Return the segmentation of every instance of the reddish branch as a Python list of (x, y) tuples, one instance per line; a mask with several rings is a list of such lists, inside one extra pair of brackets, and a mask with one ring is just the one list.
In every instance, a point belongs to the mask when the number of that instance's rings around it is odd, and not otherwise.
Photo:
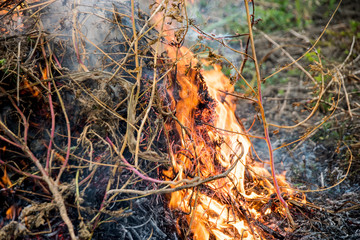
[(266, 142), (268, 147), (269, 153), (269, 157), (271, 169), (271, 173), (273, 180), (276, 193), (279, 200), (284, 207), (291, 225), (294, 226), (295, 224), (290, 214), (289, 210), (288, 205), (281, 195), (281, 192), (276, 178), (275, 171), (275, 165), (274, 161), (273, 150), (269, 134), (268, 124), (267, 123), (263, 106), (261, 87), (261, 82), (259, 66), (257, 59), (254, 42), (252, 30), (252, 23), (250, 17), (249, 7), (248, 0), (244, 0), (246, 9), (247, 16), (247, 20), (249, 31), (249, 35), (252, 51), (253, 58), (256, 72), (257, 79), (258, 101), (263, 122), (264, 132)]
[(70, 155), (71, 141), (71, 134), (70, 123), (63, 101), (55, 83), (53, 79), (53, 84), (59, 100), (64, 116), (66, 122), (67, 134), (67, 149), (65, 159), (58, 175), (56, 180), (56, 184), (60, 184), (59, 183), (61, 176), (65, 169), (68, 163)]
[[(58, 185), (49, 175), (47, 169), (43, 167), (39, 160), (33, 153), (29, 148), (27, 144), (27, 138), (28, 134), (29, 124), (24, 114), (16, 105), (12, 98), (9, 95), (9, 98), (13, 106), (14, 106), (21, 117), (23, 126), (24, 126), (23, 137), (22, 139), (16, 135), (5, 125), (3, 121), (0, 120), (0, 126), (6, 134), (11, 140), (10, 140), (5, 137), (0, 135), (0, 139), (5, 141), (10, 144), (16, 147), (21, 149), (25, 154), (35, 165), (39, 170), (42, 176), (41, 179), (45, 181), (49, 188), (60, 213), (60, 215), (67, 226), (72, 240), (77, 239), (74, 229), (73, 225), (67, 213), (67, 212), (64, 200), (59, 190)], [(1, 161), (2, 164), (6, 162)], [(28, 175), (26, 176), (33, 177)]]
[[(166, 184), (170, 183), (168, 181), (164, 181), (148, 177), (143, 174), (133, 166), (120, 154), (119, 155), (119, 156), (126, 166), (127, 168), (133, 172), (142, 179), (146, 181), (154, 182), (155, 183)], [(115, 150), (115, 146), (111, 140), (107, 137), (106, 140)]]
[[(14, 171), (22, 175), (32, 178), (42, 180), (42, 177), (28, 173), (20, 170), (12, 166), (5, 162), (0, 159), (0, 163), (1, 165), (5, 165), (10, 168)], [(0, 139), (5, 140), (1, 137), (0, 135)]]

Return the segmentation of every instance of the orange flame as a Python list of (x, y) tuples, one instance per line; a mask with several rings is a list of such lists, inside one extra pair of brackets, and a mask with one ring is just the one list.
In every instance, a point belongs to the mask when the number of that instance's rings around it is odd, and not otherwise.
[(38, 87), (34, 86), (32, 86), (28, 80), (24, 77), (24, 79), (23, 83), (25, 88), (29, 90), (33, 97), (38, 97), (40, 94), (41, 93)]
[(16, 209), (15, 205), (12, 205), (8, 210), (7, 208), (6, 215), (6, 219), (11, 220), (15, 218), (16, 214)]
[[(22, 78), (24, 79), (23, 82), (24, 88), (30, 91), (31, 95), (36, 98), (40, 98), (41, 96), (41, 92), (39, 88), (35, 85), (33, 85), (29, 82), (25, 76)], [(41, 75), (42, 73), (41, 80), (45, 80), (49, 78), (48, 77), (47, 72), (45, 67), (44, 69), (40, 67)]]
[(2, 184), (1, 184), (4, 188), (5, 186), (8, 187), (12, 186), (11, 180), (9, 178), (7, 174), (6, 168), (4, 168), (3, 172), (4, 174), (1, 179), (2, 180)]
[[(7, 19), (5, 20), (7, 21), (2, 20), (5, 24), (0, 29), (0, 33), (7, 35), (8, 34), (14, 33), (13, 31), (15, 30), (20, 31), (24, 30), (24, 22), (27, 20), (24, 18), (24, 14), (23, 11), (46, 4), (47, 3), (40, 3), (41, 1), (42, 0), (38, 0), (16, 1), (8, 1), (8, 3), (4, 0), (0, 0), (0, 4), (2, 7), (0, 11), (0, 17)], [(35, 3), (39, 3), (39, 4), (35, 5)]]
[[(183, 212), (191, 231), (193, 238), (197, 240), (222, 239), (260, 239), (260, 233), (255, 232), (244, 215), (256, 220), (260, 219), (263, 215), (271, 213), (272, 209), (266, 208), (261, 210), (261, 206), (267, 203), (270, 195), (276, 193), (270, 180), (272, 175), (260, 164), (256, 163), (249, 164), (251, 144), (241, 124), (237, 119), (235, 113), (236, 106), (234, 97), (226, 92), (232, 93), (234, 89), (228, 78), (223, 74), (219, 65), (211, 65), (205, 61), (201, 62), (212, 70), (198, 70), (199, 62), (186, 46), (177, 48), (166, 44), (165, 48), (169, 58), (173, 60), (176, 66), (175, 70), (168, 76), (168, 94), (170, 98), (172, 111), (176, 110), (175, 116), (178, 121), (166, 124), (166, 130), (173, 136), (174, 146), (171, 150), (172, 168), (164, 171), (164, 175), (170, 179), (192, 179), (196, 176), (204, 179), (221, 174), (230, 168), (231, 170), (226, 177), (205, 183), (198, 187), (175, 192), (170, 195), (169, 207)], [(166, 32), (168, 42), (172, 42), (177, 34), (171, 29), (165, 27), (162, 32)], [(251, 186), (260, 186), (262, 191), (250, 190), (245, 179), (251, 179)], [(289, 188), (284, 176), (278, 179), (278, 184), (282, 187)], [(260, 204), (245, 204), (255, 200)], [(276, 211), (283, 214), (280, 206)], [(291, 190), (287, 190), (286, 194), (291, 194)], [(172, 22), (166, 18), (165, 22)], [(177, 143), (176, 138), (181, 138)], [(184, 233), (187, 237), (189, 233)], [(245, 176), (246, 172), (249, 176)]]
[[(254, 193), (247, 194), (244, 186), (245, 168), (250, 147), (250, 141), (243, 134), (244, 132), (234, 113), (235, 109), (234, 99), (222, 92), (232, 92), (233, 88), (229, 80), (221, 71), (220, 66), (215, 65), (213, 70), (200, 72), (188, 66), (195, 66), (196, 62), (191, 53), (187, 53), (188, 49), (182, 46), (176, 54), (176, 48), (167, 47), (168, 56), (174, 60), (176, 55), (182, 60), (177, 63), (176, 80), (180, 87), (178, 100), (174, 99), (173, 104), (176, 110), (176, 117), (183, 126), (176, 125), (176, 129), (181, 137), (181, 149), (188, 149), (193, 157), (189, 157), (181, 152), (175, 152), (173, 156), (172, 169), (165, 172), (166, 175), (174, 177), (171, 172), (177, 174), (179, 179), (188, 178), (192, 174), (199, 173), (198, 177), (205, 178), (220, 174), (235, 164), (228, 177), (208, 183), (198, 192), (191, 190), (185, 190), (172, 193), (169, 204), (171, 209), (180, 209), (184, 212), (193, 212), (193, 223), (190, 228), (196, 240), (208, 240), (212, 234), (217, 239), (228, 239), (232, 236), (241, 236), (244, 231), (249, 231), (244, 220), (241, 220), (234, 215), (228, 205), (224, 203), (238, 198), (237, 193), (241, 193), (245, 197), (250, 198), (258, 196)], [(208, 92), (213, 102), (214, 109), (209, 108), (199, 112), (198, 108), (201, 103), (200, 88)], [(217, 196), (213, 197), (201, 191), (207, 191)], [(188, 222), (192, 222), (191, 214), (186, 217)], [(199, 118), (209, 122), (196, 123)], [(207, 90), (200, 85), (205, 83)], [(188, 129), (188, 133), (184, 133), (184, 128)], [(205, 116), (197, 116), (197, 114), (205, 114)], [(241, 134), (232, 134), (228, 132), (235, 132)], [(215, 129), (227, 130), (222, 132)], [(198, 195), (195, 201), (194, 195)]]

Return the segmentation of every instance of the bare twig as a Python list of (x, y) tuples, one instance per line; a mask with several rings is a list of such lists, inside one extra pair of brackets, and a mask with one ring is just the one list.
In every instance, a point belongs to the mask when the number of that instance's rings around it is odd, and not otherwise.
[[(349, 53), (343, 62), (339, 67), (340, 71), (342, 69), (351, 56), (352, 54), (356, 39), (356, 38), (357, 37), (353, 36), (352, 43), (350, 48)], [(360, 56), (359, 54), (358, 58)]]
[(319, 85), (312, 75), (299, 64), (290, 54), (290, 53), (283, 48), (267, 34), (262, 31), (258, 30), (266, 39), (278, 48), (282, 49), (281, 50), (296, 66), (297, 67), (302, 71), (303, 71), (308, 78), (312, 80), (313, 83), (317, 86)]
[[(64, 200), (60, 192), (56, 183), (48, 176), (48, 172), (44, 169), (40, 162), (38, 158), (35, 157), (35, 156), (26, 144), (26, 143), (27, 142), (23, 141), (19, 144), (13, 143), (12, 144), (21, 148), (21, 149), (26, 155), (35, 165), (39, 170), (41, 172), (42, 178), (45, 181), (49, 188), (53, 196), (59, 210), (60, 214), (60, 215), (67, 226), (71, 237), (71, 239), (76, 240), (77, 238), (75, 234), (74, 228), (72, 223), (67, 213), (66, 207), (64, 201)], [(7, 129), (8, 135), (15, 135), (12, 131), (8, 130)], [(1, 120), (0, 123), (1, 127), (4, 127), (5, 125)], [(27, 129), (24, 130), (24, 135), (27, 135)], [(25, 118), (24, 126), (28, 124)], [(2, 139), (4, 137), (0, 136), (1, 140)]]
[(295, 226), (295, 222), (293, 220), (291, 215), (287, 204), (281, 195), (281, 193), (276, 177), (275, 170), (275, 166), (271, 141), (269, 135), (269, 131), (268, 126), (265, 115), (264, 109), (262, 104), (261, 81), (259, 65), (258, 65), (253, 36), (252, 30), (252, 26), (250, 18), (249, 7), (248, 1), (244, 0), (246, 9), (247, 16), (247, 20), (249, 32), (249, 36), (252, 50), (253, 58), (256, 72), (258, 93), (257, 97), (263, 122), (264, 132), (269, 153), (270, 164), (271, 168), (271, 172), (274, 184), (275, 189), (277, 196), (281, 203), (284, 207), (286, 211), (287, 216), (292, 226)]
[(326, 31), (332, 20), (335, 15), (335, 14), (339, 8), (342, 2), (342, 0), (340, 0), (336, 8), (330, 18), (323, 30), (319, 36), (315, 41), (313, 45), (301, 56), (294, 61), (290, 63), (271, 74), (262, 80), (265, 80), (269, 78), (270, 78), (276, 74), (288, 68), (297, 62), (301, 59), (307, 54), (315, 47), (322, 37)]
[(52, 146), (53, 138), (54, 140), (55, 126), (55, 115), (54, 111), (52, 98), (51, 93), (51, 82), (48, 82), (48, 88), (50, 92), (48, 94), (49, 104), (51, 116), (51, 131), (50, 138), (48, 146), (48, 150), (47, 154), (45, 170), (49, 171), (49, 167), (50, 155)]
[(346, 101), (348, 108), (348, 112), (350, 116), (351, 119), (353, 119), (353, 115), (351, 109), (348, 93), (347, 92), (345, 83), (344, 78), (339, 69), (335, 67), (337, 72), (337, 74), (341, 80), (343, 87), (344, 92)]
[(190, 180), (188, 179), (183, 179), (179, 181), (175, 182), (171, 181), (162, 181), (162, 183), (167, 184), (175, 185), (175, 186), (183, 183), (187, 183), (187, 184), (172, 188), (168, 188), (168, 186), (165, 187), (160, 189), (141, 191), (143, 190), (123, 189), (114, 189), (107, 192), (107, 194), (122, 193), (130, 193), (147, 196), (147, 195), (158, 194), (163, 194), (170, 193), (190, 188), (196, 187), (203, 184), (216, 180), (227, 177), (229, 174), (235, 167), (243, 156), (244, 152), (243, 146), (241, 144), (241, 154), (237, 156), (237, 160), (224, 172), (220, 174), (211, 176), (207, 178), (201, 180), (198, 176)]

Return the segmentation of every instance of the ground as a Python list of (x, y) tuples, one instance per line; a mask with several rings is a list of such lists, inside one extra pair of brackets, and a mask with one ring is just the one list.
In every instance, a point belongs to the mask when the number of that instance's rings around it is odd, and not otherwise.
[[(360, 43), (360, 6), (352, 1), (343, 1), (330, 23), (329, 21), (338, 4), (334, 1), (309, 1), (305, 3), (300, 1), (255, 1), (255, 42), (257, 57), (262, 61), (261, 70), (262, 78), (266, 77), (300, 57), (315, 43), (314, 48), (299, 61), (300, 68), (294, 65), (263, 81), (263, 99), (268, 122), (274, 124), (292, 126), (307, 118), (313, 109), (319, 95), (322, 80), (327, 91), (323, 94), (317, 111), (305, 122), (295, 128), (284, 129), (276, 127), (269, 127), (273, 133), (271, 137), (273, 146), (280, 149), (275, 151), (278, 172), (286, 171), (286, 175), (293, 187), (305, 191), (309, 202), (313, 203), (316, 209), (321, 209), (321, 214), (310, 217), (298, 231), (305, 235), (304, 239), (359, 239), (359, 200), (360, 196), (359, 175), (360, 157), (359, 144), (360, 114), (359, 110), (360, 94), (360, 63), (359, 59)], [(246, 31), (244, 3), (240, 1), (213, 2), (204, 0), (195, 2), (195, 7), (189, 3), (190, 18), (193, 17), (200, 28), (215, 37), (233, 36)], [(237, 112), (247, 129), (251, 126), (256, 112), (250, 102), (239, 100)], [(238, 67), (243, 60), (240, 55), (213, 41), (208, 41), (215, 51), (229, 59)], [(225, 39), (226, 44), (243, 51), (246, 44), (241, 38), (230, 37)], [(267, 159), (267, 149), (264, 141), (253, 139), (256, 150), (262, 159)], [(247, 79), (254, 79), (251, 83), (255, 84), (255, 70), (252, 64), (248, 62), (243, 72)], [(248, 89), (243, 82), (239, 81), (235, 85), (240, 93), (248, 94)], [(261, 125), (254, 125), (252, 134), (257, 135), (262, 134)], [(225, 66), (223, 71), (230, 76), (235, 72)], [(193, 31), (192, 39), (196, 39), (199, 31)], [(325, 32), (319, 41), (316, 41), (325, 28)], [(339, 79), (334, 83), (334, 73)], [(310, 75), (316, 83), (308, 79)], [(330, 214), (329, 218), (323, 216)]]

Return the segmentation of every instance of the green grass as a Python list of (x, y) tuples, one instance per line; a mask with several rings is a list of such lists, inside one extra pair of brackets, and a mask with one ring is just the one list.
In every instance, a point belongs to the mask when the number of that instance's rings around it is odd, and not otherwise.
[[(326, 8), (323, 12), (324, 16), (332, 13), (336, 6), (336, 0), (310, 0), (306, 1), (300, 0), (259, 0), (255, 2), (255, 20), (258, 20), (256, 27), (267, 33), (285, 30), (292, 28), (304, 28), (312, 23), (312, 17), (318, 10), (322, 6)], [(194, 14), (206, 23), (203, 27), (204, 32), (210, 32), (214, 30), (223, 28), (227, 32), (233, 32), (243, 33), (247, 32), (247, 27), (245, 19), (245, 11), (244, 7), (234, 0), (228, 0), (226, 5), (222, 4), (215, 13), (218, 17), (216, 21), (213, 21), (207, 22), (208, 18), (210, 19), (214, 16), (207, 16), (205, 11), (205, 18), (200, 9), (206, 9), (208, 4), (210, 4), (209, 0), (201, 0), (196, 4)]]

